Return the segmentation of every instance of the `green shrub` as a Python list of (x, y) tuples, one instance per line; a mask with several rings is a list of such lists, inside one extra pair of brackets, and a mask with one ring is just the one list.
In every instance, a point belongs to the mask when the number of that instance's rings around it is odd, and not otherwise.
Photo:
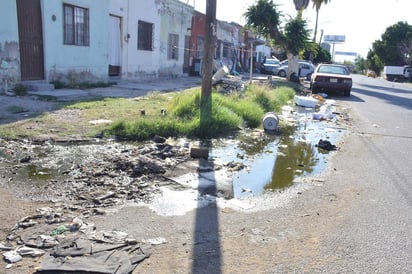
[(21, 84), (16, 84), (13, 88), (13, 90), (11, 91), (13, 91), (15, 95), (19, 96), (23, 96), (27, 95), (27, 87)]

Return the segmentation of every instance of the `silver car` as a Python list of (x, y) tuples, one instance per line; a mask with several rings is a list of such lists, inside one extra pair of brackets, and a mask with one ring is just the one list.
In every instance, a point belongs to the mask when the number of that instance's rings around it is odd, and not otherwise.
[[(305, 77), (309, 81), (315, 68), (313, 64), (311, 62), (305, 61), (299, 61), (299, 73), (300, 71), (299, 77)], [(282, 77), (286, 77), (286, 76), (288, 72), (288, 63), (287, 61), (283, 61), (281, 66), (277, 68), (274, 69), (273, 74)]]

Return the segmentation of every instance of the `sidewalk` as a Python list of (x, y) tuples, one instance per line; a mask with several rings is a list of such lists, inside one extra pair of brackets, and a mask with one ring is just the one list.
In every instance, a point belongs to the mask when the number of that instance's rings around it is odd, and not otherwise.
[[(70, 101), (79, 98), (109, 97), (114, 98), (118, 97), (129, 98), (144, 96), (151, 92), (157, 91), (162, 92), (166, 92), (182, 90), (195, 87), (200, 87), (202, 83), (202, 78), (199, 76), (182, 76), (182, 77), (170, 79), (159, 79), (151, 81), (141, 82), (137, 82), (124, 80), (120, 80), (114, 85), (109, 87), (88, 89), (57, 89), (49, 91), (28, 91), (28, 93), (33, 95), (52, 96), (58, 98), (59, 101)], [(268, 75), (253, 74), (253, 81), (264, 81), (268, 79)], [(250, 78), (250, 74), (246, 73), (241, 76), (243, 82), (248, 82)]]
[(180, 90), (201, 86), (201, 77), (185, 76), (180, 78), (168, 79), (159, 79), (154, 81), (142, 82), (136, 82), (121, 80), (116, 84), (110, 87), (87, 89), (84, 90), (80, 89), (57, 89), (49, 91), (29, 91), (28, 93), (33, 95), (52, 96), (57, 98), (62, 101), (75, 99), (80, 97), (84, 98), (91, 97), (119, 97), (130, 98), (142, 96), (154, 91), (165, 92)]

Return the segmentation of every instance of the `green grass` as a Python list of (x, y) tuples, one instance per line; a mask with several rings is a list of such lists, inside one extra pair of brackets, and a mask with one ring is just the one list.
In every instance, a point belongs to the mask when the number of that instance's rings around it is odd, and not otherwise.
[[(209, 102), (202, 102), (200, 87), (181, 91), (164, 93), (156, 92), (151, 93), (146, 96), (132, 99), (128, 98), (97, 98), (85, 101), (75, 101), (56, 104), (54, 111), (40, 113), (17, 123), (0, 124), (0, 136), (31, 137), (43, 136), (62, 137), (92, 137), (103, 132), (106, 137), (111, 136), (125, 140), (146, 140), (156, 135), (167, 137), (172, 136), (213, 137), (229, 135), (243, 128), (261, 128), (264, 114), (272, 111), (277, 112), (294, 97), (296, 87), (281, 84), (275, 87), (254, 84), (247, 87), (245, 91), (226, 95), (213, 92)], [(90, 121), (99, 119), (112, 120), (113, 124), (91, 124)], [(25, 111), (21, 108), (13, 107), (9, 111), (18, 112)], [(160, 111), (165, 108), (168, 114), (163, 116)], [(140, 115), (143, 109), (146, 115)], [(203, 103), (205, 108), (199, 107)]]
[(247, 88), (246, 92), (242, 93), (237, 93), (226, 96), (213, 92), (211, 97), (211, 101), (205, 103), (205, 107), (201, 108), (202, 101), (200, 89), (193, 89), (178, 93), (166, 104), (167, 116), (141, 116), (137, 119), (133, 121), (122, 120), (117, 122), (105, 131), (106, 135), (114, 135), (121, 139), (140, 140), (151, 138), (156, 135), (166, 136), (164, 137), (175, 136), (216, 137), (221, 135), (230, 134), (244, 127), (253, 128), (257, 128), (261, 127), (264, 114), (271, 111), (279, 111), (281, 107), (294, 97), (295, 91), (290, 87), (273, 88), (263, 85), (252, 85)]

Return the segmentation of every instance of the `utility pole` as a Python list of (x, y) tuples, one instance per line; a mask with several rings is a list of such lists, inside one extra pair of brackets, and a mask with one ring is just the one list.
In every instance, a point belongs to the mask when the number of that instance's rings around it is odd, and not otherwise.
[(204, 46), (204, 52), (202, 70), (202, 84), (201, 93), (202, 97), (206, 97), (211, 96), (212, 84), (213, 68), (213, 64), (215, 49), (216, 31), (217, 27), (216, 16), (216, 4), (217, 0), (206, 0), (206, 34)]

